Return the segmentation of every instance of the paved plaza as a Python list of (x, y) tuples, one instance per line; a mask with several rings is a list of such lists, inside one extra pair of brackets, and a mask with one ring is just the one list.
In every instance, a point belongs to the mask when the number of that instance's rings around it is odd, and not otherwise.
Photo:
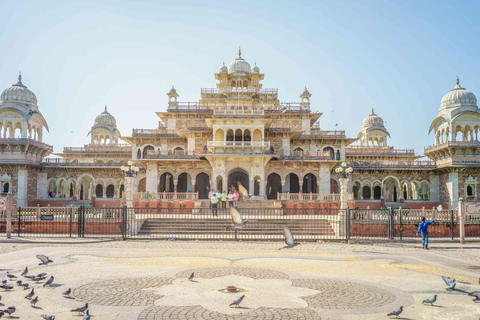
[[(429, 251), (423, 250), (418, 243), (361, 243), (351, 244), (327, 242), (306, 243), (289, 250), (278, 250), (283, 244), (279, 242), (176, 241), (128, 241), (82, 242), (62, 239), (42, 243), (40, 238), (37, 242), (6, 242), (0, 244), (0, 257), (2, 273), (7, 271), (32, 284), (40, 300), (35, 307), (31, 307), (25, 296), (29, 291), (17, 286), (14, 279), (7, 281), (15, 288), (10, 291), (0, 290), (2, 310), (14, 305), (17, 310), (11, 318), (24, 319), (41, 319), (41, 314), (54, 314), (57, 319), (83, 319), (79, 313), (69, 311), (88, 303), (92, 319), (109, 320), (201, 319), (388, 319), (387, 314), (403, 305), (402, 319), (448, 319), (477, 320), (480, 316), (480, 303), (476, 303), (465, 293), (480, 290), (480, 244), (432, 243)], [(55, 279), (51, 287), (44, 287), (45, 280), (36, 283), (19, 276), (25, 267), (29, 266), (29, 274), (47, 273), (47, 277), (54, 275)], [(447, 291), (441, 275), (449, 276), (457, 280), (456, 291)], [(45, 254), (55, 262), (47, 266), (39, 266), (36, 254)], [(435, 294), (439, 297), (432, 307), (421, 302)], [(246, 295), (239, 308), (228, 305), (241, 295)], [(71, 298), (65, 298), (61, 293), (72, 287)], [(227, 292), (227, 286), (236, 286), (237, 293)], [(193, 271), (195, 276), (192, 282), (187, 279)]]

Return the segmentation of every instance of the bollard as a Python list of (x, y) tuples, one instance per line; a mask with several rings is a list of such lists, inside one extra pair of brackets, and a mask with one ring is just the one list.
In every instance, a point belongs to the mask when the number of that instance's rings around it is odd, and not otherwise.
[[(10, 208), (8, 208), (7, 212), (7, 216), (6, 233), (7, 239), (11, 239), (12, 223), (12, 209)], [(14, 213), (16, 210), (16, 206), (13, 207)]]
[(460, 243), (463, 244), (465, 243), (465, 210), (463, 198), (460, 198), (458, 204), (458, 211), (459, 221), (460, 227), (459, 225), (460, 231)]

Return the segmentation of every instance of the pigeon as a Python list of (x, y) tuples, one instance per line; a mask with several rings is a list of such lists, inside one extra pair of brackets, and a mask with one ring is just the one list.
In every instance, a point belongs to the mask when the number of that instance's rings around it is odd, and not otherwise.
[(473, 299), (473, 301), (478, 302), (480, 302), (480, 291), (475, 291), (470, 293), (467, 295), (475, 297), (475, 299)]
[(13, 288), (14, 287), (6, 284), (4, 284), (0, 286), (0, 288), (4, 289), (5, 290), (12, 290)]
[(43, 286), (44, 287), (48, 285), (49, 286), (51, 286), (54, 280), (54, 276), (51, 276)]
[(21, 279), (17, 279), (16, 282), (17, 286), (22, 286), (22, 280)]
[(90, 320), (91, 318), (89, 313), (89, 309), (88, 308), (85, 312), (84, 316), (83, 316), (82, 320)]
[(46, 273), (40, 273), (36, 276), (39, 277), (44, 277), (48, 274)]
[(30, 299), (34, 296), (35, 292), (34, 293), (34, 288), (32, 288), (32, 289), (25, 297), (26, 299)]
[(279, 248), (279, 250), (283, 249), (287, 249), (292, 248), (298, 245), (300, 245), (300, 243), (295, 243), (294, 240), (293, 236), (288, 227), (284, 226), (283, 228), (283, 232), (284, 232), (286, 246)]
[(241, 215), (237, 209), (233, 207), (230, 207), (230, 215), (233, 223), (231, 226), (227, 226), (226, 230), (234, 230), (242, 228), (246, 225), (245, 224), (249, 222), (249, 220), (243, 220), (242, 216)]
[(21, 285), (25, 288), (23, 289), (26, 290), (30, 288), (30, 285), (27, 283)]
[(3, 311), (6, 313), (10, 316), (16, 311), (16, 308), (14, 306), (10, 306), (12, 307), (9, 307), (5, 310)]
[(31, 306), (35, 306), (35, 305), (38, 301), (38, 296), (36, 296), (36, 297), (30, 300)]
[(24, 276), (24, 277), (30, 280), (32, 280), (37, 276), (33, 275), (28, 275)]
[(192, 281), (194, 278), (194, 272), (192, 272), (188, 279), (190, 281)]
[(234, 306), (239, 307), (240, 303), (241, 303), (245, 296), (246, 295), (242, 295), (242, 296), (233, 301), (229, 306), (232, 307), (230, 306), (236, 305)]
[(435, 304), (437, 297), (437, 295), (434, 295), (434, 296), (425, 300), (424, 299), (422, 303), (430, 303), (432, 306), (434, 302)]
[(0, 302), (2, 298), (2, 297), (0, 294)]
[(41, 263), (38, 264), (41, 265), (47, 265), (48, 267), (48, 263), (52, 263), (54, 262), (47, 257), (48, 256), (42, 255), (36, 255), (36, 256), (40, 261), (41, 259)]
[(72, 289), (71, 291), (71, 288), (66, 289), (68, 290), (62, 292), (63, 296), (66, 297), (68, 296), (69, 297), (71, 293)]
[(21, 274), (21, 276), (26, 276), (28, 273), (28, 268), (27, 266)]
[(456, 281), (454, 278), (453, 281), (450, 277), (444, 276), (442, 276), (442, 278), (444, 281), (448, 286), (449, 287), (445, 289), (448, 290), (454, 290), (456, 285)]
[(389, 316), (396, 316), (398, 319), (398, 317), (403, 311), (403, 306), (400, 306), (400, 308), (391, 312), (388, 314), (386, 315)]
[(72, 311), (70, 312), (74, 312), (83, 313), (88, 309), (88, 303), (84, 303), (86, 304), (78, 308), (70, 310)]
[(37, 277), (39, 276), (36, 277), (33, 279), (32, 280), (37, 282), (38, 284), (38, 282), (43, 280), (47, 278), (45, 277)]
[(3, 312), (5, 311), (0, 310), (0, 320), (2, 318), (5, 313)]
[(41, 315), (42, 318), (46, 320), (55, 320), (55, 316), (53, 315), (43, 314), (45, 315)]
[(15, 275), (11, 274), (7, 271), (7, 275), (6, 276), (11, 280), (17, 278)]
[(7, 280), (6, 279), (2, 279), (2, 284), (7, 284)]

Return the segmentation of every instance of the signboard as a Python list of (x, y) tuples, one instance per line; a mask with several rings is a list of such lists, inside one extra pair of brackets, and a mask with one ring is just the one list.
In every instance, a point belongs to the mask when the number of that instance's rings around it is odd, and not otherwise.
[(0, 197), (0, 210), (6, 210), (7, 208), (7, 198), (4, 197)]
[(41, 220), (46, 221), (53, 221), (54, 219), (54, 215), (42, 215), (41, 218)]

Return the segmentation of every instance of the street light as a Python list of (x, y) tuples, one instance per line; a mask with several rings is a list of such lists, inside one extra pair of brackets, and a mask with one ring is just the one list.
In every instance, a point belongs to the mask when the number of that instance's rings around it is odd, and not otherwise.
[(335, 171), (340, 178), (346, 179), (352, 174), (353, 170), (353, 168), (349, 167), (347, 167), (347, 165), (344, 161), (341, 165), (341, 167), (336, 168)]
[(123, 173), (124, 173), (126, 177), (133, 177), (137, 175), (140, 169), (140, 168), (133, 165), (135, 164), (131, 161), (129, 161), (128, 164), (128, 166), (122, 166), (121, 169)]

